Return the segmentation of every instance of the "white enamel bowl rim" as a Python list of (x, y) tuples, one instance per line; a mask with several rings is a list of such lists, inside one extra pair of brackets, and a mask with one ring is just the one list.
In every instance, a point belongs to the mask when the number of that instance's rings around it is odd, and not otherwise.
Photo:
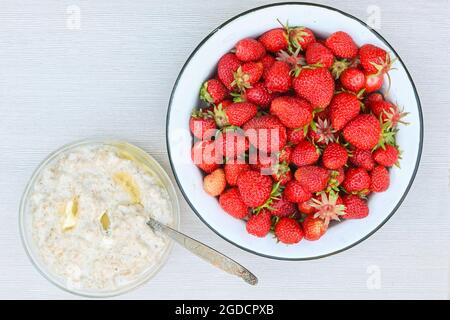
[[(353, 16), (340, 10), (327, 6), (317, 4), (294, 2), (287, 2), (262, 6), (244, 12), (228, 20), (213, 31), (201, 41), (191, 54), (182, 68), (174, 85), (169, 103), (166, 120), (166, 142), (170, 163), (177, 183), (185, 199), (197, 216), (213, 231), (227, 241), (242, 249), (257, 255), (269, 258), (283, 260), (307, 260), (316, 259), (332, 255), (346, 250), (365, 240), (373, 234), (390, 219), (397, 210), (405, 198), (414, 180), (419, 166), (423, 142), (423, 119), (420, 101), (415, 85), (406, 67), (393, 47), (377, 32), (368, 27), (364, 22)], [(400, 184), (398, 192), (401, 196), (392, 200), (390, 204), (392, 209), (387, 209), (390, 213), (372, 222), (371, 229), (367, 226), (364, 235), (359, 235), (359, 238), (350, 240), (346, 239), (342, 245), (335, 245), (333, 249), (319, 249), (323, 252), (317, 253), (300, 254), (298, 257), (293, 254), (278, 253), (268, 250), (252, 249), (246, 246), (245, 240), (238, 238), (231, 240), (230, 235), (226, 236), (218, 228), (217, 221), (215, 227), (210, 224), (192, 202), (199, 202), (195, 199), (191, 200), (188, 195), (190, 191), (186, 191), (183, 186), (187, 186), (188, 181), (181, 181), (177, 171), (178, 160), (172, 152), (179, 151), (171, 148), (171, 113), (174, 103), (174, 99), (178, 100), (176, 93), (180, 82), (185, 82), (183, 76), (191, 61), (209, 40), (214, 41), (214, 36), (224, 28), (233, 23), (240, 18), (253, 13), (262, 15), (264, 10), (282, 11), (292, 8), (277, 8), (285, 6), (299, 6), (303, 9), (307, 9), (330, 15), (338, 15), (339, 19), (346, 19), (350, 25), (354, 25), (363, 33), (372, 33), (371, 37), (390, 50), (398, 59), (397, 63), (401, 64), (402, 74), (398, 77), (402, 77), (408, 88), (408, 97), (417, 107), (414, 111), (415, 123), (409, 132), (414, 135), (409, 139), (416, 143), (412, 148), (413, 154), (409, 155), (407, 164), (408, 178), (405, 173), (399, 179), (403, 179)], [(244, 227), (241, 232), (246, 232)], [(412, 156), (417, 154), (417, 158)], [(229, 35), (225, 34), (222, 38)]]

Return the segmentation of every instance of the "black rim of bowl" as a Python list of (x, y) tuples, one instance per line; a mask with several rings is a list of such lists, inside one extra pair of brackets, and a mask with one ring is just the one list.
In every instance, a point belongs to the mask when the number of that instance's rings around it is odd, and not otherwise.
[[(229, 19), (223, 23), (206, 36), (197, 46), (189, 56), (182, 68), (174, 84), (170, 98), (166, 118), (166, 144), (171, 168), (177, 183), (184, 198), (191, 208), (202, 222), (206, 224), (212, 231), (225, 240), (237, 247), (248, 252), (264, 257), (279, 260), (297, 261), (318, 259), (334, 255), (347, 250), (353, 247), (367, 239), (381, 228), (394, 214), (403, 202), (411, 187), (416, 176), (419, 167), (423, 144), (423, 115), (420, 101), (415, 84), (407, 68), (400, 57), (390, 43), (375, 30), (371, 28), (363, 21), (350, 14), (335, 8), (323, 5), (303, 2), (284, 2), (280, 3), (272, 4), (257, 7), (243, 12)], [(285, 5), (297, 5), (318, 7), (337, 12), (360, 23), (362, 25), (367, 28), (379, 38), (396, 56), (404, 68), (409, 79), (412, 85), (417, 103), (420, 123), (420, 137), (418, 153), (414, 170), (407, 187), (396, 206), (388, 216), (374, 229), (366, 235), (357, 241), (343, 248), (326, 254), (315, 256), (299, 258), (288, 258), (268, 255), (254, 251), (248, 248), (242, 246), (230, 240), (224, 236), (205, 221), (190, 201), (185, 192), (175, 170), (172, 160), (169, 139), (168, 128), (170, 119), (171, 109), (174, 94), (177, 88), (178, 83), (186, 68), (192, 58), (208, 39), (226, 25), (240, 17), (250, 13), (270, 7), (283, 6)]]

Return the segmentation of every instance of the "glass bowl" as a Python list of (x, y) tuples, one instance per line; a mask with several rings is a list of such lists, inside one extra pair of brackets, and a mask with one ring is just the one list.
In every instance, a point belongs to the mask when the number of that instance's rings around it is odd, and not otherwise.
[(160, 183), (167, 192), (171, 206), (173, 221), (172, 227), (178, 230), (179, 224), (179, 204), (173, 184), (165, 171), (155, 159), (141, 149), (127, 142), (112, 139), (99, 140), (85, 140), (72, 143), (64, 146), (49, 155), (36, 169), (27, 185), (21, 200), (19, 216), (19, 224), (22, 241), (26, 252), (37, 270), (47, 279), (58, 287), (71, 293), (87, 297), (109, 297), (125, 293), (145, 283), (153, 277), (160, 269), (165, 264), (173, 246), (173, 242), (168, 238), (169, 243), (163, 253), (159, 262), (141, 274), (137, 279), (118, 288), (113, 290), (102, 290), (79, 288), (74, 287), (64, 278), (52, 272), (42, 260), (32, 238), (32, 216), (29, 210), (29, 199), (34, 187), (36, 180), (40, 175), (42, 169), (62, 154), (80, 146), (99, 145), (111, 146), (117, 149), (131, 159), (142, 165), (147, 169), (148, 173), (153, 175)]

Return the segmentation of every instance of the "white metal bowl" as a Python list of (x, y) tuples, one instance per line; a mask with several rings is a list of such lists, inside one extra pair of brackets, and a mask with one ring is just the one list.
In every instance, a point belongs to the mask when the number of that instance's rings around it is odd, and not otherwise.
[[(198, 217), (220, 236), (237, 246), (250, 252), (263, 256), (277, 259), (296, 260), (314, 259), (337, 253), (347, 249), (366, 239), (377, 230), (391, 217), (401, 204), (412, 184), (419, 164), (423, 140), (423, 128), (421, 106), (415, 86), (403, 62), (389, 43), (379, 34), (357, 18), (334, 8), (308, 3), (281, 3), (261, 7), (250, 10), (232, 18), (210, 33), (196, 48), (183, 67), (174, 86), (169, 105), (166, 124), (167, 146), (172, 167), (178, 184), (186, 200)], [(389, 98), (409, 112), (408, 118), (409, 126), (402, 126), (398, 136), (398, 143), (403, 151), (400, 169), (391, 169), (391, 185), (387, 192), (371, 195), (369, 201), (370, 213), (367, 218), (360, 220), (350, 220), (334, 225), (320, 241), (303, 241), (296, 245), (287, 246), (276, 242), (272, 237), (258, 239), (246, 233), (244, 222), (231, 217), (221, 209), (217, 200), (204, 192), (202, 186), (202, 175), (199, 169), (191, 162), (190, 153), (192, 138), (189, 132), (188, 121), (191, 111), (199, 102), (198, 97), (199, 87), (212, 73), (220, 57), (232, 48), (238, 40), (247, 37), (256, 37), (269, 29), (279, 26), (276, 20), (289, 21), (289, 25), (302, 25), (310, 28), (320, 35), (324, 37), (338, 30), (348, 32), (359, 46), (369, 42), (385, 49), (399, 60), (394, 64), (397, 69), (390, 72), (392, 83)]]

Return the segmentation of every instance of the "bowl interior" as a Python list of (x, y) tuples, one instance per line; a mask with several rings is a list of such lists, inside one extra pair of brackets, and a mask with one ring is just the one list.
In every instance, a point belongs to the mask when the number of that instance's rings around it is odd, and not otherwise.
[(232, 218), (220, 208), (216, 199), (207, 195), (202, 189), (202, 176), (198, 168), (191, 163), (190, 150), (192, 139), (188, 126), (188, 121), (191, 110), (199, 103), (198, 94), (201, 83), (211, 76), (220, 57), (232, 48), (237, 41), (245, 37), (256, 37), (266, 30), (280, 26), (276, 20), (289, 21), (289, 25), (303, 25), (312, 29), (320, 36), (324, 37), (338, 30), (348, 32), (359, 46), (369, 42), (385, 49), (395, 58), (393, 48), (378, 35), (358, 20), (337, 10), (320, 6), (303, 4), (282, 4), (258, 8), (236, 17), (216, 30), (198, 46), (184, 67), (174, 87), (168, 113), (167, 129), (168, 149), (174, 173), (186, 199), (202, 220), (219, 235), (238, 246), (257, 254), (280, 259), (307, 259), (319, 257), (340, 251), (355, 244), (372, 233), (383, 224), (397, 208), (405, 196), (412, 182), (419, 161), (422, 139), (421, 111), (416, 91), (407, 71), (400, 60), (395, 63), (396, 70), (390, 72), (392, 83), (389, 98), (410, 113), (407, 118), (410, 126), (402, 126), (398, 136), (398, 143), (403, 151), (401, 163), (401, 169), (395, 168), (391, 170), (391, 186), (387, 192), (371, 195), (369, 203), (370, 213), (367, 218), (360, 220), (350, 220), (332, 226), (324, 237), (315, 242), (303, 241), (298, 245), (288, 246), (277, 243), (270, 236), (259, 240), (246, 233), (243, 222)]
[(159, 181), (161, 185), (168, 193), (170, 200), (172, 212), (174, 218), (172, 227), (178, 229), (179, 223), (179, 205), (174, 186), (164, 170), (157, 161), (141, 149), (129, 143), (117, 140), (86, 140), (65, 146), (51, 154), (37, 169), (33, 175), (23, 195), (19, 214), (21, 234), (26, 251), (33, 263), (41, 274), (50, 281), (59, 287), (72, 293), (84, 296), (93, 297), (104, 297), (118, 295), (133, 289), (146, 282), (159, 271), (159, 270), (165, 263), (170, 253), (173, 244), (171, 240), (165, 250), (159, 263), (148, 269), (142, 274), (136, 280), (114, 290), (99, 290), (81, 289), (73, 286), (64, 278), (54, 274), (40, 258), (39, 251), (34, 242), (32, 236), (32, 216), (29, 211), (29, 196), (33, 189), (34, 183), (39, 176), (42, 169), (60, 155), (74, 148), (84, 145), (107, 145), (115, 147), (122, 152), (126, 152), (126, 155), (142, 165)]

